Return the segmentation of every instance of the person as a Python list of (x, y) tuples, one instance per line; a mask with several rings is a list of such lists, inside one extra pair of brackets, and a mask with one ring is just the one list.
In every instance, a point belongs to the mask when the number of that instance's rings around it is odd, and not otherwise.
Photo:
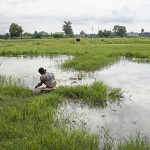
[(40, 67), (38, 71), (41, 75), (40, 79), (41, 81), (41, 82), (37, 84), (38, 85), (34, 87), (36, 88), (40, 86), (44, 83), (45, 84), (47, 88), (52, 88), (56, 86), (56, 82), (54, 74), (52, 73), (47, 72), (46, 69), (45, 69), (41, 67), (41, 69)]

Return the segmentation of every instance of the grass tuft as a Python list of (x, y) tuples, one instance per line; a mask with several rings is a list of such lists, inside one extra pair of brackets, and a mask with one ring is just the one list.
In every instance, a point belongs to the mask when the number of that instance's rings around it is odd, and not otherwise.
[(63, 96), (75, 99), (79, 99), (92, 105), (98, 105), (103, 107), (107, 105), (107, 101), (111, 102), (112, 103), (116, 101), (119, 102), (122, 96), (121, 89), (114, 89), (107, 86), (102, 82), (94, 82), (93, 84), (89, 86), (85, 85), (81, 86), (83, 85), (73, 86), (69, 87), (63, 86), (57, 88), (56, 93), (57, 93)]
[(20, 98), (18, 97), (23, 98), (32, 96), (36, 95), (27, 87), (21, 85), (23, 84), (21, 80), (21, 79), (14, 78), (10, 76), (11, 77), (7, 77), (0, 75), (0, 101), (11, 100), (11, 98)]
[(131, 136), (127, 139), (124, 139), (124, 141), (117, 144), (117, 147), (113, 150), (149, 150), (150, 148), (150, 143), (149, 139), (145, 136), (142, 137), (142, 135), (141, 137), (139, 132), (136, 137)]

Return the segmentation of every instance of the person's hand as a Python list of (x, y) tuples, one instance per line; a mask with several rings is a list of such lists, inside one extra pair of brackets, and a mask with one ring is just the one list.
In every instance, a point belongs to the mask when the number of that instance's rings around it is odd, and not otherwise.
[(38, 85), (34, 87), (36, 88), (35, 89), (39, 86)]

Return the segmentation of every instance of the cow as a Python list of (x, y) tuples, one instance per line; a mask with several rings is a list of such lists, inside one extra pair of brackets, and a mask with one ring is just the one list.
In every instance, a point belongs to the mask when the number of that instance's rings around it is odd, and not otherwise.
[(76, 42), (80, 42), (80, 39), (78, 38), (76, 38)]

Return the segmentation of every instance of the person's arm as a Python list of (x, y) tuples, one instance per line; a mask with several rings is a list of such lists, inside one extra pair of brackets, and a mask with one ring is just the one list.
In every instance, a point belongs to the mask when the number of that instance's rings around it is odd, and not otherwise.
[(34, 87), (36, 88), (42, 85), (43, 83), (42, 79), (41, 82), (37, 84), (38, 85)]

